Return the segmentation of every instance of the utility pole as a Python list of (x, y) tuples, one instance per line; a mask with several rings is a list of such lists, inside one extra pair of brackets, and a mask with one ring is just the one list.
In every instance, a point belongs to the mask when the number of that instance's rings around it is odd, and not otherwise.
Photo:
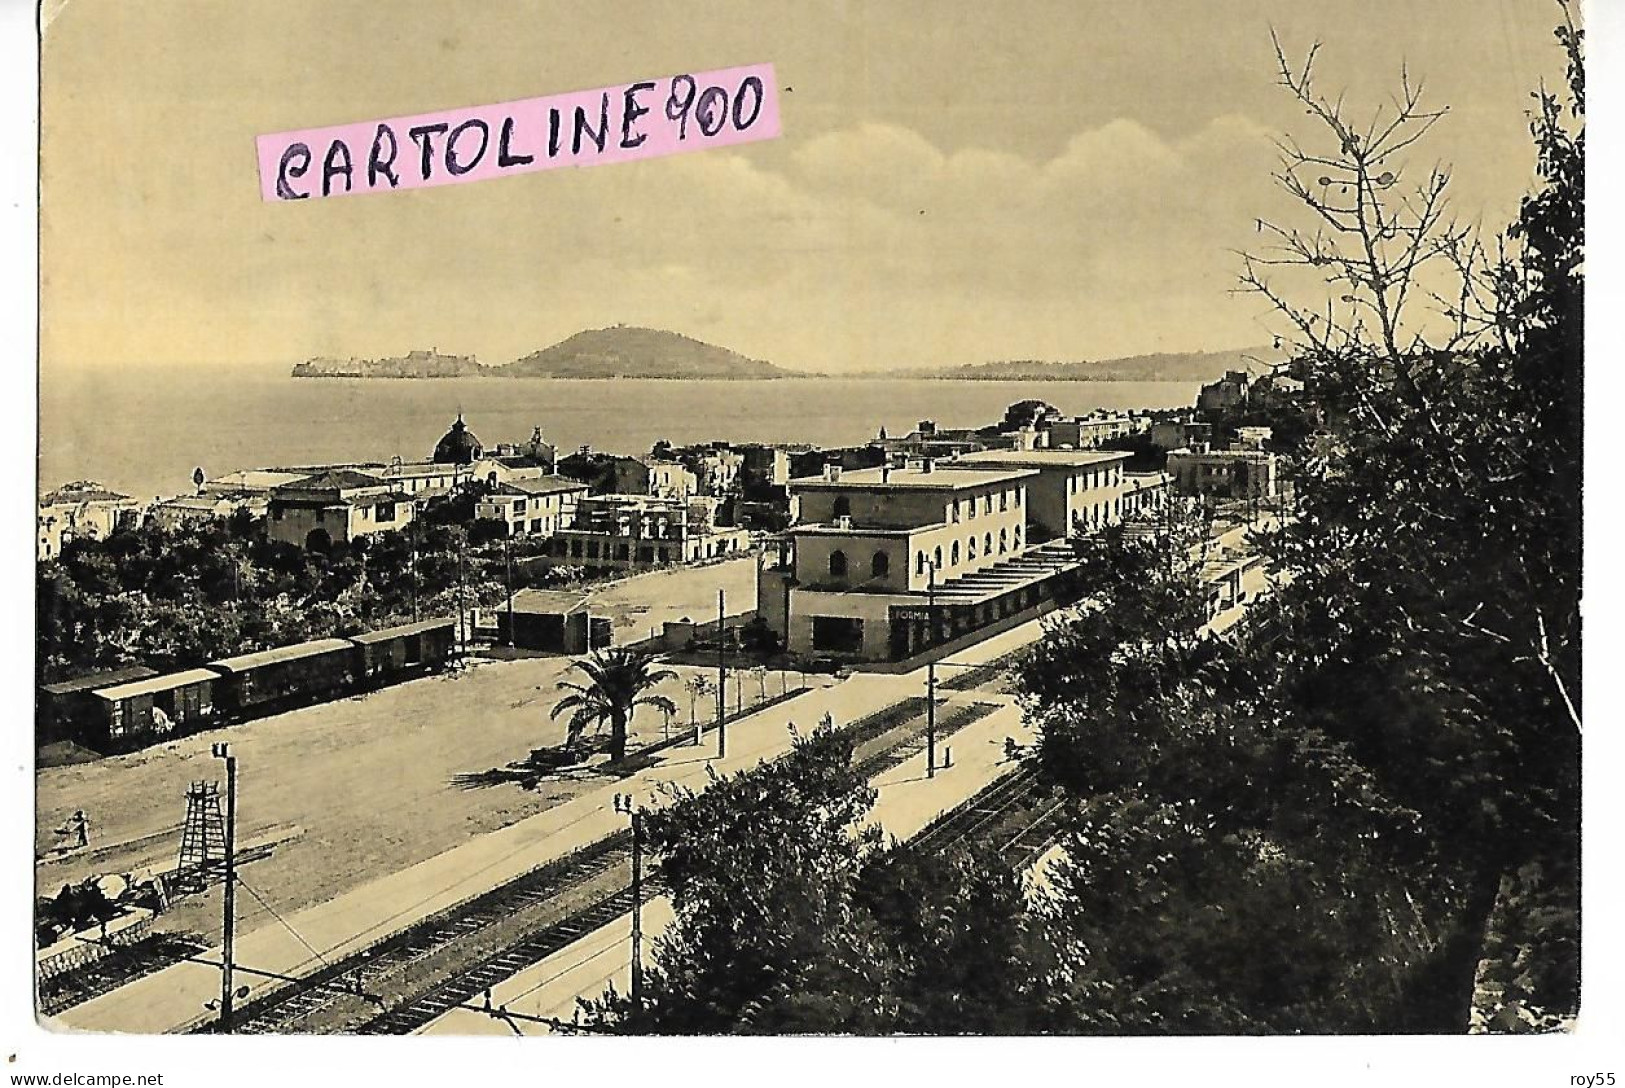
[[(936, 721), (936, 661), (933, 647), (927, 650), (933, 655), (927, 663), (927, 732), (928, 778), (934, 778), (936, 766), (935, 751)], [(928, 623), (930, 630), (929, 644), (934, 643), (937, 633), (935, 606), (935, 585), (937, 565), (933, 560), (928, 571)]]
[(504, 536), (504, 550), (506, 566), (507, 592), (508, 596), (507, 607), (507, 627), (508, 635), (507, 644), (511, 649), (516, 645), (514, 593), (515, 595), (513, 563), (511, 552), (511, 527), (508, 535)]
[(467, 622), (465, 618), (466, 590), (466, 555), (467, 535), (466, 530), (459, 526), (457, 531), (458, 553), (458, 626), (461, 654), (466, 657), (468, 646), (468, 637)]
[(725, 591), (719, 589), (717, 630), (718, 640), (718, 675), (717, 698), (718, 746), (717, 758), (723, 758), (726, 754), (726, 705), (725, 698), (726, 676), (726, 664), (725, 660), (726, 648), (724, 623), (725, 613)]
[(630, 817), (632, 836), (632, 891), (631, 972), (630, 994), (634, 1020), (641, 1020), (643, 981), (642, 946), (642, 818), (631, 795), (616, 794), (615, 798), (616, 810)]
[(228, 744), (218, 743), (212, 746), (212, 755), (225, 761), (227, 781), (227, 801), (225, 819), (225, 836), (222, 967), (219, 1030), (224, 1035), (233, 1031), (233, 998), (235, 886), (236, 757), (230, 753)]
[(419, 521), (416, 501), (412, 500), (411, 507), (410, 584), (412, 616), (414, 622), (419, 621), (418, 560)]

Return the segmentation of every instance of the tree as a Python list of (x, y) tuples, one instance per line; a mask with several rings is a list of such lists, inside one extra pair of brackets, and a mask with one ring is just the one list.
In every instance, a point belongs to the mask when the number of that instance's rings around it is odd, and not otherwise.
[[(1207, 634), (1208, 594), (1202, 578), (1207, 520), (1195, 506), (1171, 511), (1165, 522), (1128, 523), (1076, 541), (1087, 599), (1050, 621), (1044, 637), (1015, 668), (1019, 696), (1040, 737), (1031, 758), (1040, 774), (1073, 800), (1062, 818), (1066, 856), (1044, 915), (1042, 949), (1065, 970), (1073, 1013), (1052, 1021), (1052, 1030), (1125, 1033), (1392, 1030), (1399, 963), (1420, 935), (1404, 905), (1405, 886), (1393, 879), (1388, 845), (1403, 843), (1413, 815), (1380, 794), (1341, 744), (1300, 724), (1270, 695), (1266, 640), (1250, 631), (1220, 639)], [(1316, 927), (1277, 932), (1284, 921), (1316, 917)]]
[(644, 817), (647, 836), (673, 900), (676, 918), (655, 946), (655, 963), (645, 974), (640, 1011), (622, 994), (584, 1004), (583, 1017), (602, 1030), (664, 1034), (899, 1033), (1034, 1030), (1034, 995), (1022, 885), (1008, 866), (985, 854), (925, 857), (903, 847), (886, 848), (876, 827), (864, 823), (876, 793), (852, 765), (852, 742), (825, 722), (781, 761), (719, 780), (702, 793), (680, 791), (677, 804)]
[(1274, 246), (1245, 260), (1244, 282), (1285, 318), (1294, 354), (1290, 369), (1328, 420), (1299, 474), (1295, 515), (1272, 544), (1273, 559), (1292, 576), (1279, 601), (1276, 673), (1268, 682), (1300, 725), (1334, 739), (1393, 804), (1417, 813), (1415, 841), (1431, 892), (1423, 901), (1442, 937), (1426, 975), (1438, 1031), (1464, 1026), (1486, 928), (1503, 876), (1543, 861), (1554, 875), (1573, 871), (1578, 848), (1580, 712), (1580, 404), (1583, 273), (1583, 88), (1581, 36), (1565, 11), (1557, 36), (1569, 59), (1568, 103), (1542, 90), (1532, 125), (1542, 183), (1507, 234), (1491, 243), (1446, 219), (1448, 172), (1437, 167), (1407, 186), (1404, 156), (1446, 113), (1425, 107), (1407, 75), (1394, 113), (1361, 126), (1313, 86), (1313, 58), (1295, 68), (1278, 48), (1280, 81), (1323, 131), (1316, 147), (1283, 140), (1279, 181), (1311, 225), (1258, 224)]
[(852, 827), (871, 805), (874, 793), (851, 766), (851, 742), (833, 730), (821, 729), (798, 741), (784, 760), (720, 779), (703, 792), (682, 791), (677, 804), (645, 816), (646, 841), (659, 859), (661, 878), (670, 889), (677, 918), (655, 945), (657, 963), (645, 973), (641, 1018), (623, 996), (587, 1006), (589, 1020), (622, 1031), (674, 1034), (771, 1031), (759, 1018), (764, 998), (796, 992), (799, 980), (840, 926), (863, 853), (877, 844), (875, 833), (853, 836)]
[(613, 761), (625, 758), (628, 726), (638, 706), (651, 706), (669, 715), (678, 712), (675, 702), (651, 690), (663, 681), (676, 678), (676, 672), (658, 666), (658, 657), (622, 647), (610, 647), (571, 664), (570, 669), (583, 673), (586, 682), (560, 680), (558, 689), (570, 692), (554, 706), (550, 716), (555, 720), (568, 712), (569, 718), (566, 748), (574, 748), (588, 725), (600, 728), (606, 721), (610, 726), (610, 754)]

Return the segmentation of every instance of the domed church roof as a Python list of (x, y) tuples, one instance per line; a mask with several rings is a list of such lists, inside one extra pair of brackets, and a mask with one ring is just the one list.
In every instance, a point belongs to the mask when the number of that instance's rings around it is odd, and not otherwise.
[(447, 432), (439, 441), (433, 453), (432, 462), (443, 464), (469, 464), (481, 457), (483, 453), (483, 448), (477, 436), (467, 428), (460, 413)]

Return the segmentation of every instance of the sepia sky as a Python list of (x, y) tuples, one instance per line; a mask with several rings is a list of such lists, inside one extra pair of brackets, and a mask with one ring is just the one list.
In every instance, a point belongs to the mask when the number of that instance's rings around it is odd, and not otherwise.
[[(42, 364), (286, 366), (312, 355), (377, 356), (430, 347), (503, 363), (585, 328), (621, 323), (669, 328), (790, 367), (835, 372), (1014, 358), (1068, 359), (1249, 346), (1268, 340), (1258, 301), (1230, 294), (1239, 263), (1229, 250), (1252, 244), (1254, 219), (1291, 214), (1269, 179), (1271, 135), (1307, 121), (1274, 83), (1270, 25), (1295, 54), (1322, 39), (1321, 83), (1360, 110), (1389, 98), (1403, 60), (1451, 112), (1419, 154), (1454, 164), (1456, 213), (1501, 226), (1530, 182), (1529, 90), (1562, 74), (1550, 31), (1559, 13), (1539, 0), (1180, 2), (873, 3), (807, 0), (712, 4), (309, 0), (226, 4), (208, 0), (48, 0), (42, 64)], [(774, 63), (781, 91), (783, 138), (739, 148), (407, 192), (276, 205), (260, 201), (253, 148), (258, 134), (515, 99), (756, 62)]]

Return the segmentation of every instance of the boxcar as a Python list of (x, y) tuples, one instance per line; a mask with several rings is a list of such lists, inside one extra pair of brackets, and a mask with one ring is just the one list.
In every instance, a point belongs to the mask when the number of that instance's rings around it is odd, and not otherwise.
[(164, 739), (172, 734), (193, 732), (212, 723), (215, 717), (214, 688), (220, 677), (208, 669), (199, 668), (105, 687), (93, 692), (98, 704), (97, 734), (110, 750), (126, 750)]
[(417, 673), (431, 671), (444, 665), (454, 654), (456, 632), (454, 619), (442, 618), (421, 621), (358, 635), (348, 639), (358, 650), (360, 675), (371, 685), (380, 686)]
[(222, 709), (237, 717), (339, 697), (354, 688), (358, 675), (358, 649), (349, 640), (333, 638), (313, 641), (210, 662), (205, 666), (222, 677), (215, 687), (215, 699)]
[(156, 670), (143, 666), (130, 666), (96, 673), (42, 686), (38, 690), (36, 709), (36, 739), (40, 745), (71, 739), (93, 746), (101, 732), (101, 708), (93, 694), (97, 689), (158, 675)]

